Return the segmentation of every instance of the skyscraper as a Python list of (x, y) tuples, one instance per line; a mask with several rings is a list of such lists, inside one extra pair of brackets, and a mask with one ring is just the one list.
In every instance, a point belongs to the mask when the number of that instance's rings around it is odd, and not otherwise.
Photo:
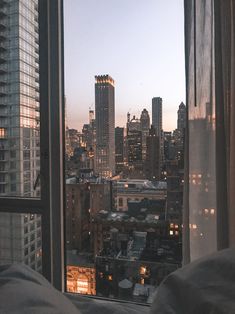
[(164, 142), (163, 138), (162, 119), (162, 98), (158, 97), (154, 97), (152, 100), (152, 124), (156, 131), (156, 136), (160, 137), (159, 138), (160, 152), (160, 158), (161, 168), (164, 162)]
[(162, 98), (158, 97), (154, 97), (153, 99), (152, 97), (152, 124), (154, 127), (156, 131), (157, 136), (161, 136), (162, 126)]
[[(22, 0), (0, 1), (0, 28), (1, 32), (0, 39), (0, 196), (12, 196), (33, 197), (41, 195), (39, 189), (34, 186), (40, 169), (39, 132), (39, 52), (38, 17), (38, 0), (26, 1)], [(27, 263), (36, 269), (41, 269), (40, 250), (41, 246), (40, 239), (40, 218), (36, 215), (0, 213), (0, 229), (1, 233), (0, 250), (0, 257), (1, 263), (10, 263), (14, 261)]]
[(117, 173), (121, 172), (123, 167), (124, 161), (124, 129), (125, 128), (117, 127), (115, 129), (115, 157), (116, 169), (116, 173)]
[(144, 108), (141, 114), (140, 120), (142, 136), (142, 159), (145, 160), (146, 158), (146, 139), (149, 134), (150, 123), (150, 119), (148, 111), (145, 109)]
[(156, 135), (156, 131), (152, 124), (150, 131), (149, 129), (149, 134), (146, 139), (146, 144), (147, 148), (146, 153), (146, 158), (145, 169), (146, 177), (150, 180), (159, 180), (160, 178), (160, 153), (159, 136)]
[(178, 117), (177, 122), (177, 129), (182, 130), (185, 128), (186, 122), (186, 107), (184, 103), (182, 101), (180, 105), (179, 106), (179, 108), (177, 113)]
[(96, 142), (95, 165), (95, 169), (96, 173), (103, 177), (110, 177), (115, 174), (115, 93), (114, 80), (108, 75), (100, 75), (95, 77), (95, 110), (96, 132)]
[[(133, 117), (127, 124), (127, 146), (128, 160), (128, 164), (129, 168), (132, 173), (132, 175), (137, 175), (138, 178), (138, 176), (141, 171), (141, 174), (143, 169), (142, 154), (142, 139), (141, 124), (139, 119), (134, 116)], [(131, 177), (131, 175), (129, 172), (129, 177)]]

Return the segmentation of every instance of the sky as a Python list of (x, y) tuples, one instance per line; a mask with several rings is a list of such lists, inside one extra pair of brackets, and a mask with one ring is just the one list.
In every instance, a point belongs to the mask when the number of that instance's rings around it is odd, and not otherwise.
[(83, 123), (88, 123), (88, 114), (89, 108), (95, 109), (94, 75), (109, 74), (115, 81), (115, 125), (121, 127), (125, 125), (127, 112), (139, 117), (144, 107), (148, 110), (151, 118), (151, 101), (153, 97), (161, 97), (163, 101), (163, 131), (169, 131), (176, 128), (177, 120), (177, 110), (181, 101), (185, 102), (185, 77), (184, 54), (184, 23), (183, 0), (65, 0), (65, 88), (67, 108), (67, 119), (69, 128), (75, 128), (81, 131)]

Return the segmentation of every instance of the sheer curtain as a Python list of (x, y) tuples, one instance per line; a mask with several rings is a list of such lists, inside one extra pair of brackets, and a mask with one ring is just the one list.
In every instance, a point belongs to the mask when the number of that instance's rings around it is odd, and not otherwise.
[(184, 209), (184, 240), (184, 264), (209, 253), (231, 246), (235, 246), (235, 107), (235, 24), (234, 20), (235, 0), (185, 0), (185, 39), (187, 104), (188, 110), (188, 122), (186, 136), (186, 151)]

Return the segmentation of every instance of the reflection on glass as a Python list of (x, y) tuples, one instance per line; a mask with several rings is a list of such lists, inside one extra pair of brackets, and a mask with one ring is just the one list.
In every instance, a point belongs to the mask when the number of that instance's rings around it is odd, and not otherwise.
[(29, 266), (33, 269), (39, 272), (42, 272), (42, 254), (41, 231), (41, 216), (33, 214), (20, 214), (4, 213), (0, 213), (0, 265), (18, 263), (23, 263)]
[(40, 168), (39, 128), (40, 124), (39, 101), (39, 77), (38, 64), (39, 60), (38, 29), (38, 0), (27, 1), (21, 0), (14, 0), (9, 3), (8, 1), (3, 1), (0, 8), (1, 17), (0, 56), (0, 172), (1, 176), (0, 187), (0, 196), (40, 197), (40, 191), (39, 182), (36, 184)]
[[(191, 259), (193, 260), (216, 250), (216, 198), (215, 155), (215, 108), (213, 84), (214, 70), (214, 61), (212, 53), (214, 42), (214, 36), (212, 32), (211, 1), (198, 1), (196, 8), (197, 12), (196, 17), (196, 22), (197, 32), (195, 52), (197, 63), (197, 69), (194, 68), (193, 41), (191, 41), (191, 51), (189, 67), (189, 94), (188, 98), (189, 108), (189, 154), (190, 158), (189, 163), (189, 213), (190, 245)], [(194, 89), (194, 80), (198, 89)], [(207, 14), (202, 14), (202, 12), (207, 12)]]

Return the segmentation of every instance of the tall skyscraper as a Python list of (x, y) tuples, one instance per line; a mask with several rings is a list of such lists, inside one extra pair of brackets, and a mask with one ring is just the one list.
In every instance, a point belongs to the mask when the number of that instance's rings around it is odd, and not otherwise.
[(96, 132), (96, 142), (95, 165), (95, 170), (100, 176), (105, 177), (112, 177), (115, 173), (115, 93), (114, 80), (108, 75), (100, 75), (95, 77), (95, 110)]
[(139, 119), (134, 116), (133, 117), (128, 123), (127, 121), (127, 144), (128, 162), (129, 168), (133, 169), (135, 171), (143, 168), (142, 155), (142, 139), (141, 124)]
[[(26, 0), (6, 0), (0, 2), (0, 28), (1, 32), (0, 39), (0, 196), (13, 196), (32, 197), (39, 196), (40, 190), (34, 187), (40, 168), (39, 125), (40, 121), (39, 116), (39, 45), (38, 22), (38, 0), (24, 1)], [(36, 269), (41, 269), (40, 250), (41, 246), (40, 239), (40, 218), (36, 215), (22, 215), (18, 214), (0, 213), (0, 230), (1, 234), (0, 247), (0, 263), (24, 262)]]
[(173, 132), (175, 142), (176, 152), (176, 157), (180, 163), (181, 167), (183, 167), (184, 161), (184, 141), (186, 122), (186, 107), (184, 103), (182, 101), (177, 112), (178, 117), (177, 122), (177, 129)]
[(141, 114), (140, 120), (142, 136), (142, 159), (145, 160), (146, 158), (146, 139), (149, 134), (150, 123), (150, 119), (148, 111), (145, 109), (144, 108)]
[(157, 136), (161, 136), (162, 126), (162, 98), (158, 97), (154, 97), (153, 99), (152, 97), (152, 124), (154, 127), (156, 131)]
[(115, 129), (115, 157), (116, 169), (116, 173), (117, 173), (121, 172), (123, 167), (124, 161), (124, 129), (125, 128), (117, 127)]
[(159, 138), (160, 152), (160, 162), (162, 168), (164, 161), (164, 142), (163, 138), (162, 119), (162, 98), (158, 97), (154, 97), (152, 100), (152, 124), (156, 131), (156, 136), (160, 137)]
[(156, 131), (154, 127), (152, 125), (146, 140), (147, 151), (146, 152), (146, 158), (145, 169), (146, 177), (150, 180), (159, 180), (160, 178), (160, 153), (159, 136), (156, 135)]
[(180, 105), (179, 106), (179, 108), (177, 113), (178, 117), (177, 122), (177, 129), (182, 130), (185, 128), (186, 124), (186, 107), (184, 103), (182, 101)]

